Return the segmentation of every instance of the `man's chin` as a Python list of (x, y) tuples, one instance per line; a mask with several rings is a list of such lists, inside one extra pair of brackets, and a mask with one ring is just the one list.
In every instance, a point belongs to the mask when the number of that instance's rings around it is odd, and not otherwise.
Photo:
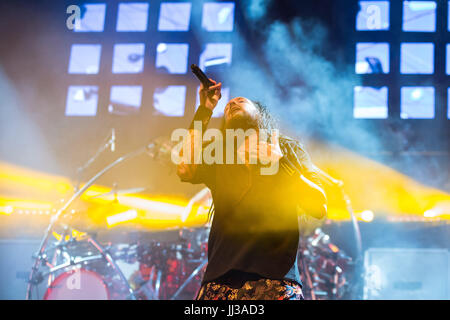
[(232, 118), (228, 120), (225, 124), (225, 128), (228, 129), (242, 129), (246, 130), (252, 128), (257, 128), (257, 122), (253, 119), (241, 111), (235, 111), (237, 112), (233, 114)]

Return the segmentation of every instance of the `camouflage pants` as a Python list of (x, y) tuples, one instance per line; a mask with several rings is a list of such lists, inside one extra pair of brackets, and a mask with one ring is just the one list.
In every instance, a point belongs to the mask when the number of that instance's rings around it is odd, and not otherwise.
[(202, 285), (197, 295), (197, 300), (304, 300), (301, 288), (297, 283), (287, 280), (281, 280), (261, 279), (254, 281), (248, 281), (240, 288), (233, 288), (226, 285), (213, 282), (209, 282)]

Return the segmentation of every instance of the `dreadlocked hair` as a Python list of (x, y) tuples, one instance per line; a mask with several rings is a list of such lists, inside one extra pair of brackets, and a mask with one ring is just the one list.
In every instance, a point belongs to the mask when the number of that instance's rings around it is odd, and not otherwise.
[(269, 111), (267, 107), (260, 102), (258, 101), (251, 101), (256, 107), (257, 108), (259, 112), (259, 116), (258, 123), (260, 129), (264, 129), (268, 131), (270, 134), (271, 130), (273, 130), (277, 128), (277, 120)]
[[(269, 111), (267, 107), (258, 101), (252, 101), (259, 111), (260, 117), (258, 121), (260, 130), (265, 128), (270, 136), (272, 130), (278, 129), (278, 121)], [(302, 143), (298, 140), (289, 137), (280, 133), (279, 136), (279, 141), (281, 150), (284, 156), (291, 158), (295, 158), (292, 160), (297, 160), (295, 156), (296, 152), (300, 149), (304, 149)], [(301, 165), (300, 161), (293, 161), (298, 169), (300, 169)]]

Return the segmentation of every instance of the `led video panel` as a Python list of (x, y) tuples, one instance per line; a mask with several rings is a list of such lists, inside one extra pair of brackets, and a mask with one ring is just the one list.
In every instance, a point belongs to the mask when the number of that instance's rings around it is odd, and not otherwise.
[(105, 19), (106, 11), (106, 4), (84, 4), (80, 6), (81, 11), (80, 20), (79, 24), (75, 23), (74, 32), (103, 32), (104, 30)]
[(112, 71), (114, 73), (138, 73), (142, 72), (144, 63), (144, 55), (145, 45), (142, 43), (138, 43), (134, 44), (114, 44), (113, 60)]
[(364, 31), (389, 30), (389, 1), (359, 1), (359, 5), (360, 9), (357, 14), (356, 21), (356, 30)]
[(434, 43), (401, 43), (401, 55), (400, 72), (404, 74), (434, 74)]
[(416, 87), (401, 87), (401, 113), (400, 115), (402, 119), (429, 119), (434, 118), (435, 110), (435, 91), (433, 87)]
[(183, 116), (185, 107), (186, 87), (184, 86), (168, 86), (166, 87), (160, 87), (156, 88), (154, 93), (153, 100), (153, 105), (156, 112), (158, 114), (169, 116)]
[(233, 31), (234, 21), (234, 10), (235, 6), (234, 2), (222, 2), (218, 3), (214, 2), (208, 2), (203, 4), (202, 22), (202, 26), (206, 31), (221, 32), (228, 32)]
[(432, 1), (403, 1), (403, 31), (426, 32), (436, 32), (436, 2)]
[(66, 116), (95, 116), (97, 112), (98, 98), (98, 86), (69, 86), (66, 103), (66, 110), (65, 112)]
[(110, 103), (108, 107), (108, 112), (113, 114), (124, 115), (134, 114), (138, 112), (140, 108), (141, 104), (142, 94), (142, 86), (124, 86), (112, 86), (110, 93)]
[(118, 7), (118, 14), (116, 27), (116, 31), (123, 32), (142, 32), (147, 30), (148, 15), (149, 9), (149, 3), (137, 2), (139, 3), (120, 3)]
[(162, 2), (160, 8), (160, 13), (158, 23), (158, 31), (188, 31), (190, 22), (191, 10), (192, 3), (176, 3)]
[(204, 72), (208, 72), (210, 70), (217, 70), (225, 67), (230, 65), (232, 60), (232, 43), (208, 43), (203, 50), (200, 55), (199, 62), (199, 66)]
[(101, 45), (97, 44), (73, 44), (71, 47), (71, 51), (69, 60), (69, 64), (68, 73), (75, 74), (97, 74), (99, 71), (100, 60), (101, 50)]
[(370, 73), (375, 74), (389, 73), (389, 43), (356, 43), (356, 57), (355, 72), (358, 74), (366, 74)]
[[(74, 42), (71, 47), (67, 70), (68, 74), (92, 75), (101, 73), (101, 81), (110, 74), (135, 74), (144, 72), (145, 54), (155, 55), (154, 65), (156, 72), (165, 74), (168, 76), (155, 76), (155, 81), (147, 89), (140, 83), (127, 84), (125, 81), (104, 90), (110, 93), (107, 111), (111, 114), (124, 115), (140, 112), (144, 90), (153, 90), (154, 108), (157, 114), (168, 116), (183, 116), (185, 112), (186, 97), (195, 97), (188, 93), (185, 86), (179, 85), (180, 75), (187, 74), (189, 61), (195, 61), (208, 75), (215, 76), (229, 69), (232, 61), (232, 42), (210, 43), (200, 41), (200, 52), (191, 52), (192, 34), (188, 34), (194, 25), (198, 27), (197, 33), (218, 32), (234, 32), (235, 1), (214, 2), (170, 1), (153, 2), (136, 0), (129, 2), (121, 0), (110, 4), (105, 2), (80, 4), (80, 20), (75, 22), (74, 32), (107, 32), (103, 37), (95, 34), (94, 42), (83, 36), (83, 43), (76, 43), (81, 37), (74, 34)], [(88, 84), (94, 85), (75, 85), (69, 87), (66, 104), (66, 115), (77, 115), (92, 116), (97, 114), (98, 92), (103, 90), (97, 82), (98, 77), (90, 77)], [(230, 96), (230, 88), (223, 88), (221, 100), (212, 117), (220, 117), (223, 113), (223, 109)], [(155, 52), (146, 53), (147, 39), (157, 39)], [(115, 35), (121, 40), (111, 46), (105, 44), (108, 38)], [(134, 33), (129, 43), (123, 40), (124, 32)], [(101, 65), (111, 66), (110, 70), (100, 69)], [(176, 75), (173, 84), (170, 83), (171, 75)], [(103, 57), (107, 57), (113, 61), (102, 61)], [(154, 40), (150, 44), (153, 51)], [(112, 58), (108, 57), (112, 48)], [(164, 78), (164, 84), (158, 82)], [(193, 24), (194, 18), (199, 20)], [(121, 77), (114, 76), (114, 80)], [(184, 31), (186, 38), (182, 37)], [(195, 54), (194, 58), (189, 56)]]
[(374, 87), (370, 87), (356, 86), (354, 89), (354, 105), (353, 114), (354, 118), (361, 119), (386, 119), (388, 116), (388, 87), (382, 87), (378, 88)]
[(179, 74), (183, 74), (187, 72), (188, 53), (189, 49), (189, 45), (184, 43), (160, 43), (157, 45), (156, 64), (157, 71), (162, 73)]

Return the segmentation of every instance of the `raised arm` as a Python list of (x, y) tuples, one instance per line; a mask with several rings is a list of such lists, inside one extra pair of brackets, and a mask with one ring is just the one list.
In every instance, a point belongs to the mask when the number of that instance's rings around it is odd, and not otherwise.
[[(206, 90), (201, 83), (199, 92), (200, 100), (200, 105), (196, 112), (189, 128), (190, 139), (185, 139), (183, 143), (185, 144), (181, 150), (180, 156), (185, 159), (177, 167), (177, 174), (183, 182), (200, 183), (197, 178), (197, 172), (199, 168), (199, 164), (194, 163), (194, 150), (202, 150), (202, 144), (201, 139), (198, 139), (206, 129), (213, 111), (221, 97), (221, 88), (222, 84), (210, 79), (215, 84), (207, 89)], [(195, 121), (201, 122), (202, 132), (197, 128), (199, 127), (194, 125)], [(190, 155), (183, 155), (182, 150), (188, 150), (191, 150)]]

